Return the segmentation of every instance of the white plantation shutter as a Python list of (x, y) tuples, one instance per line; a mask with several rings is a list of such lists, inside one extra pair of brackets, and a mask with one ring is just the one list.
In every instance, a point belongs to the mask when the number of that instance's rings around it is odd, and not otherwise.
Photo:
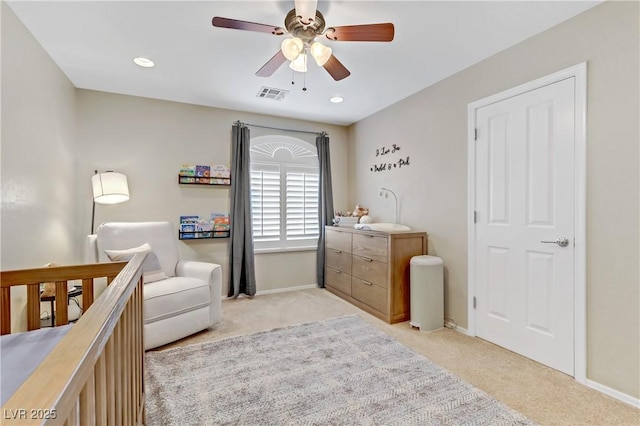
[(253, 237), (256, 249), (289, 249), (299, 247), (315, 247), (319, 234), (318, 205), (319, 178), (317, 154), (314, 146), (308, 142), (299, 139), (281, 136), (264, 136), (251, 139), (251, 198)]
[(308, 169), (304, 170), (289, 168), (286, 173), (286, 240), (317, 239), (319, 230), (318, 227), (318, 191), (319, 183), (318, 170)]
[(280, 171), (278, 166), (266, 165), (254, 165), (251, 171), (251, 201), (253, 233), (254, 241), (279, 241), (281, 234), (281, 198)]

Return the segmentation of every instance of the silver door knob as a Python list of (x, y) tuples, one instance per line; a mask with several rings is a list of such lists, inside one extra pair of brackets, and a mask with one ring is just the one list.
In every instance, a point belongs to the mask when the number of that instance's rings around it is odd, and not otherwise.
[(556, 244), (561, 247), (567, 247), (569, 244), (569, 240), (565, 237), (561, 238), (559, 238), (554, 241), (539, 241), (542, 243), (552, 244)]

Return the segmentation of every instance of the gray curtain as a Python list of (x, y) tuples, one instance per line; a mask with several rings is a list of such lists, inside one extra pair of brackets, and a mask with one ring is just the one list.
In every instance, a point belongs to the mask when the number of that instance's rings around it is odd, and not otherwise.
[(255, 295), (256, 288), (251, 219), (250, 188), (250, 129), (238, 121), (232, 125), (231, 150), (231, 175), (232, 179), (230, 190), (230, 229), (229, 252), (229, 284), (228, 297), (237, 297), (242, 293), (251, 296)]
[(331, 225), (334, 215), (332, 189), (331, 174), (329, 136), (324, 132), (316, 137), (316, 143), (319, 165), (319, 236), (317, 254), (317, 282), (319, 287), (325, 287), (324, 267), (325, 263), (325, 225)]

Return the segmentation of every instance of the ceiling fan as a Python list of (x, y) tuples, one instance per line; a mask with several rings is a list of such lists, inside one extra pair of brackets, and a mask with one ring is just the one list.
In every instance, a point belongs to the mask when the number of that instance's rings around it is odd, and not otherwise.
[(324, 16), (317, 9), (317, 0), (295, 0), (295, 8), (290, 11), (285, 18), (284, 28), (275, 26), (214, 16), (212, 23), (214, 27), (269, 33), (278, 36), (288, 33), (291, 37), (283, 40), (280, 50), (256, 72), (257, 76), (266, 77), (270, 76), (287, 60), (291, 61), (290, 67), (296, 71), (306, 72), (307, 54), (311, 55), (318, 66), (322, 66), (331, 76), (334, 80), (339, 81), (349, 76), (350, 72), (333, 54), (331, 48), (323, 45), (316, 38), (324, 37), (332, 41), (355, 41), (388, 42), (392, 41), (394, 37), (394, 25), (390, 23), (384, 23), (342, 26), (326, 28)]

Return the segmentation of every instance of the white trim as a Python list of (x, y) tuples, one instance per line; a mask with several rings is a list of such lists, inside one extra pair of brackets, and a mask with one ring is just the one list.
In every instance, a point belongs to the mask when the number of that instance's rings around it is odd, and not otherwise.
[(265, 248), (254, 248), (254, 254), (256, 255), (274, 253), (302, 252), (307, 251), (317, 251), (317, 246), (299, 246), (301, 247), (297, 247)]
[(640, 408), (640, 399), (635, 398), (622, 392), (616, 390), (588, 379), (585, 381), (586, 386), (619, 400), (632, 406), (636, 408)]
[[(314, 288), (318, 288), (317, 284), (307, 284), (307, 285), (279, 288), (261, 291), (257, 291), (254, 296), (260, 296), (270, 294), (280, 293), (292, 291), (304, 290)], [(223, 296), (220, 300), (233, 299), (233, 297)]]
[(256, 292), (256, 296), (263, 295), (278, 293), (293, 291), (303, 290), (307, 289), (318, 288), (317, 284), (306, 284), (308, 285), (304, 285), (291, 287), (280, 288), (267, 290), (259, 291)]
[(467, 134), (468, 144), (468, 212), (467, 217), (468, 233), (468, 335), (476, 336), (475, 310), (472, 305), (476, 287), (475, 278), (475, 231), (474, 227), (475, 193), (475, 147), (476, 109), (570, 78), (575, 78), (575, 145), (574, 158), (575, 162), (574, 221), (575, 225), (574, 272), (574, 379), (580, 383), (586, 384), (587, 355), (586, 344), (586, 217), (587, 154), (586, 124), (587, 94), (587, 63), (585, 62), (468, 104), (468, 130)]
[(469, 331), (466, 329), (457, 325), (453, 325), (449, 323), (445, 323), (444, 327), (445, 329), (449, 329), (460, 333), (465, 335), (470, 336)]

